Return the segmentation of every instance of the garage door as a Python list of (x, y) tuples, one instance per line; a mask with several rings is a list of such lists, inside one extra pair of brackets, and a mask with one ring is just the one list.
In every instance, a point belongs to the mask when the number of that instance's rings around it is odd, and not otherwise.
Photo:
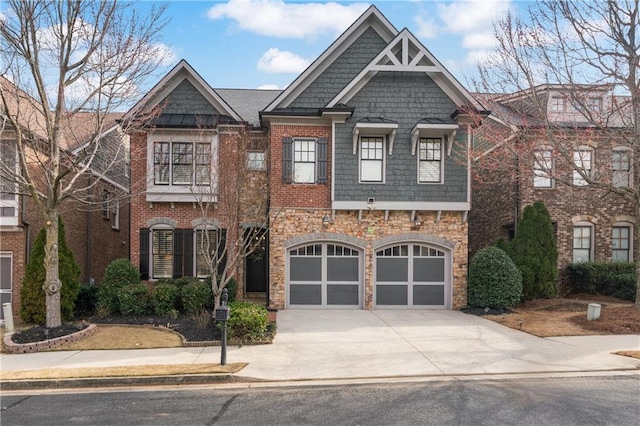
[(448, 306), (450, 284), (447, 282), (446, 273), (447, 255), (443, 250), (425, 245), (408, 243), (387, 247), (376, 251), (375, 288), (375, 307), (399, 307), (444, 308)]
[(0, 321), (4, 321), (4, 311), (1, 306), (6, 303), (11, 303), (12, 299), (12, 253), (0, 253)]
[(288, 281), (287, 304), (291, 307), (319, 307), (360, 308), (362, 299), (362, 289), (360, 277), (360, 271), (361, 253), (357, 249), (333, 243), (316, 243), (294, 248), (288, 251)]

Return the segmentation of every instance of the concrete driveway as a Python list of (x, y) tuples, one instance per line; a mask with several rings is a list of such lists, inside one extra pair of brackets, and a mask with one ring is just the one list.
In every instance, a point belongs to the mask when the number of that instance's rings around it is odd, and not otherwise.
[(278, 333), (273, 345), (232, 348), (229, 353), (229, 361), (246, 361), (250, 363), (239, 375), (274, 380), (415, 376), (592, 371), (627, 369), (638, 369), (640, 360), (610, 354), (599, 347), (640, 350), (640, 336), (598, 336), (607, 345), (579, 345), (570, 340), (580, 338), (544, 339), (502, 326), (489, 320), (455, 311), (383, 310), (286, 310), (278, 312)]

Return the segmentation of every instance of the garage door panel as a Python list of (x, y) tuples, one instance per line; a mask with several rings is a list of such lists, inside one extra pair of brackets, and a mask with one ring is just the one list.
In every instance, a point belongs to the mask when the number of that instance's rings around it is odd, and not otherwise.
[(413, 277), (414, 281), (423, 282), (442, 282), (445, 280), (444, 271), (444, 258), (414, 258), (413, 273)]
[(322, 305), (322, 286), (319, 284), (308, 285), (310, 284), (290, 284), (290, 303), (297, 305)]
[(418, 285), (414, 284), (413, 289), (413, 305), (430, 306), (440, 306), (445, 304), (445, 290), (444, 285)]
[(321, 281), (322, 277), (322, 262), (320, 257), (292, 257), (290, 264), (290, 281)]
[(359, 278), (358, 264), (359, 260), (357, 257), (347, 258), (329, 257), (327, 260), (327, 277), (328, 281), (342, 281), (357, 282)]
[(359, 305), (359, 288), (358, 284), (349, 285), (341, 284), (327, 284), (327, 305)]
[(376, 300), (378, 305), (408, 305), (408, 285), (392, 285), (380, 284), (376, 286)]
[(378, 258), (377, 263), (376, 280), (380, 282), (402, 282), (408, 280), (408, 258)]

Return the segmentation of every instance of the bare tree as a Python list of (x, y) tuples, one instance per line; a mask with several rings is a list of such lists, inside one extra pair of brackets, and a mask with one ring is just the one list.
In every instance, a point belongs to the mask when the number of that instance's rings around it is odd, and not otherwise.
[[(481, 66), (476, 88), (479, 92), (491, 94), (481, 96), (498, 119), (481, 131), (485, 142), (478, 147), (484, 153), (474, 165), (479, 169), (502, 170), (508, 163), (505, 158), (515, 158), (521, 167), (495, 174), (510, 180), (523, 169), (541, 179), (551, 178), (560, 184), (572, 185), (581, 184), (599, 190), (599, 197), (614, 193), (632, 205), (637, 219), (640, 214), (640, 0), (543, 0), (525, 5), (525, 16), (508, 15), (493, 25), (498, 47)], [(628, 184), (621, 184), (612, 177), (611, 166), (606, 170), (593, 169), (590, 156), (581, 154), (581, 142), (589, 139), (627, 149), (632, 172)], [(555, 114), (551, 102), (566, 102), (571, 113)], [(635, 246), (636, 269), (640, 279), (640, 247)], [(547, 99), (550, 92), (556, 93), (557, 100)], [(640, 307), (640, 287), (637, 292), (636, 303)], [(636, 220), (635, 229), (640, 238), (640, 227)], [(540, 149), (543, 144), (549, 148), (546, 152)]]
[(111, 113), (128, 107), (140, 94), (138, 90), (150, 74), (154, 73), (169, 52), (157, 39), (166, 22), (163, 17), (166, 6), (152, 7), (144, 14), (136, 10), (134, 3), (105, 0), (68, 0), (56, 1), (34, 0), (9, 0), (7, 10), (0, 18), (0, 53), (2, 60), (0, 96), (7, 123), (13, 132), (19, 167), (17, 171), (11, 167), (2, 167), (2, 179), (13, 183), (16, 192), (30, 196), (46, 224), (45, 267), (46, 327), (61, 326), (60, 303), (60, 283), (58, 269), (58, 224), (61, 204), (68, 198), (90, 203), (89, 195), (99, 179), (88, 181), (82, 177), (91, 172), (100, 177), (112, 167), (116, 158), (122, 158), (126, 146), (103, 136), (114, 122)]

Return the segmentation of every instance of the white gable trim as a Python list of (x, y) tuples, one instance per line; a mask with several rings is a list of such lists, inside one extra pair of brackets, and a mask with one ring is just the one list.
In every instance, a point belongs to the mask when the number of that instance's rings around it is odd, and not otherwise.
[(341, 55), (369, 28), (372, 28), (387, 42), (394, 38), (398, 32), (397, 30), (376, 7), (372, 5), (337, 39), (328, 48), (273, 101), (265, 108), (264, 112), (270, 112), (277, 108), (283, 108), (288, 106), (307, 88)]
[(230, 105), (226, 103), (196, 71), (183, 59), (164, 77), (124, 116), (124, 120), (132, 119), (137, 114), (144, 110), (148, 111), (154, 108), (180, 84), (186, 79), (221, 113), (231, 116), (236, 121), (244, 121), (233, 109)]
[[(335, 97), (325, 107), (330, 108), (341, 103), (348, 103), (378, 72), (389, 71), (398, 71), (421, 72), (428, 74), (437, 85), (454, 101), (457, 106), (468, 105), (480, 110), (484, 109), (471, 95), (413, 35), (406, 27), (388, 44), (386, 48), (382, 51)], [(411, 51), (415, 51), (412, 58)]]

